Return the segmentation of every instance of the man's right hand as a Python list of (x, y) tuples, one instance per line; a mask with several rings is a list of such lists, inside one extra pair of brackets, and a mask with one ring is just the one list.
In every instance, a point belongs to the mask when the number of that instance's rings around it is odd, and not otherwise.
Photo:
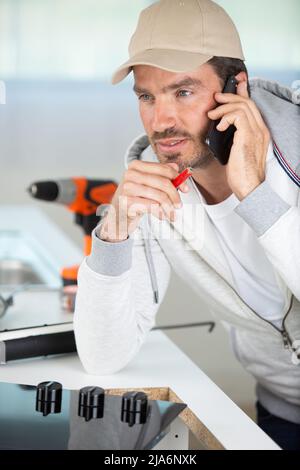
[[(175, 163), (168, 163), (164, 164), (153, 162), (147, 162), (135, 160), (129, 164), (129, 165), (114, 195), (109, 208), (100, 226), (100, 233), (97, 235), (103, 240), (111, 242), (117, 242), (126, 240), (131, 233), (136, 229), (141, 218), (146, 213), (150, 213), (160, 219), (167, 219), (171, 221), (175, 221), (175, 209), (179, 209), (182, 205), (179, 193), (170, 181), (178, 176), (178, 165)], [(187, 184), (185, 182), (177, 188), (186, 193), (189, 189)]]

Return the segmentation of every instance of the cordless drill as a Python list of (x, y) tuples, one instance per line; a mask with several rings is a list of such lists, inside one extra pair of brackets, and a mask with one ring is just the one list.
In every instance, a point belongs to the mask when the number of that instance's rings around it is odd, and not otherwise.
[[(75, 223), (83, 228), (84, 234), (84, 252), (85, 256), (89, 255), (91, 250), (91, 232), (97, 224), (100, 218), (96, 214), (97, 208), (102, 204), (109, 204), (118, 185), (113, 181), (107, 180), (88, 179), (84, 177), (74, 177), (67, 179), (61, 179), (54, 181), (40, 181), (32, 183), (27, 190), (31, 196), (37, 199), (46, 201), (59, 203), (65, 205), (70, 211), (75, 213)], [(77, 276), (79, 265), (69, 267), (63, 268), (61, 272), (62, 281), (64, 286), (77, 285)]]

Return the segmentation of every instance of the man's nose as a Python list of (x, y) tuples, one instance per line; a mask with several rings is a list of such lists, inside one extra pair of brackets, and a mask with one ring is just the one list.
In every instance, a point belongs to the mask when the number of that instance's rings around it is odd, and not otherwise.
[(171, 128), (176, 126), (176, 113), (174, 107), (170, 104), (164, 100), (162, 101), (158, 101), (154, 104), (153, 108), (152, 125), (152, 130), (156, 132), (162, 132), (166, 129)]

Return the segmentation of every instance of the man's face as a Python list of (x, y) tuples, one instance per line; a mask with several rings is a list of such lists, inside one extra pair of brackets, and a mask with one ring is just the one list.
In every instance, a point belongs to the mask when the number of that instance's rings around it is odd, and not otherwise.
[(180, 171), (189, 166), (195, 168), (203, 168), (209, 165), (214, 159), (211, 151), (205, 143), (205, 139), (210, 123), (206, 113), (217, 105), (213, 97), (215, 92), (222, 91), (220, 80), (210, 65), (204, 64), (195, 71), (187, 73), (176, 73), (165, 71), (156, 67), (141, 65), (134, 66), (134, 74), (135, 82), (134, 89), (139, 99), (139, 108), (142, 121), (152, 147), (161, 163), (176, 162), (179, 166)]

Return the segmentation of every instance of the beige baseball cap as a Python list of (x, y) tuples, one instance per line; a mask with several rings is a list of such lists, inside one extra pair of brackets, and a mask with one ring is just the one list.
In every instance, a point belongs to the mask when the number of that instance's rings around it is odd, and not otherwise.
[(134, 65), (142, 64), (154, 66), (172, 72), (185, 72), (192, 71), (215, 56), (235, 58), (245, 60), (238, 32), (232, 20), (222, 7), (210, 0), (160, 0), (142, 11), (139, 17), (138, 23), (129, 45), (129, 60), (120, 66), (113, 75), (111, 83), (116, 84), (125, 78), (131, 71)]

